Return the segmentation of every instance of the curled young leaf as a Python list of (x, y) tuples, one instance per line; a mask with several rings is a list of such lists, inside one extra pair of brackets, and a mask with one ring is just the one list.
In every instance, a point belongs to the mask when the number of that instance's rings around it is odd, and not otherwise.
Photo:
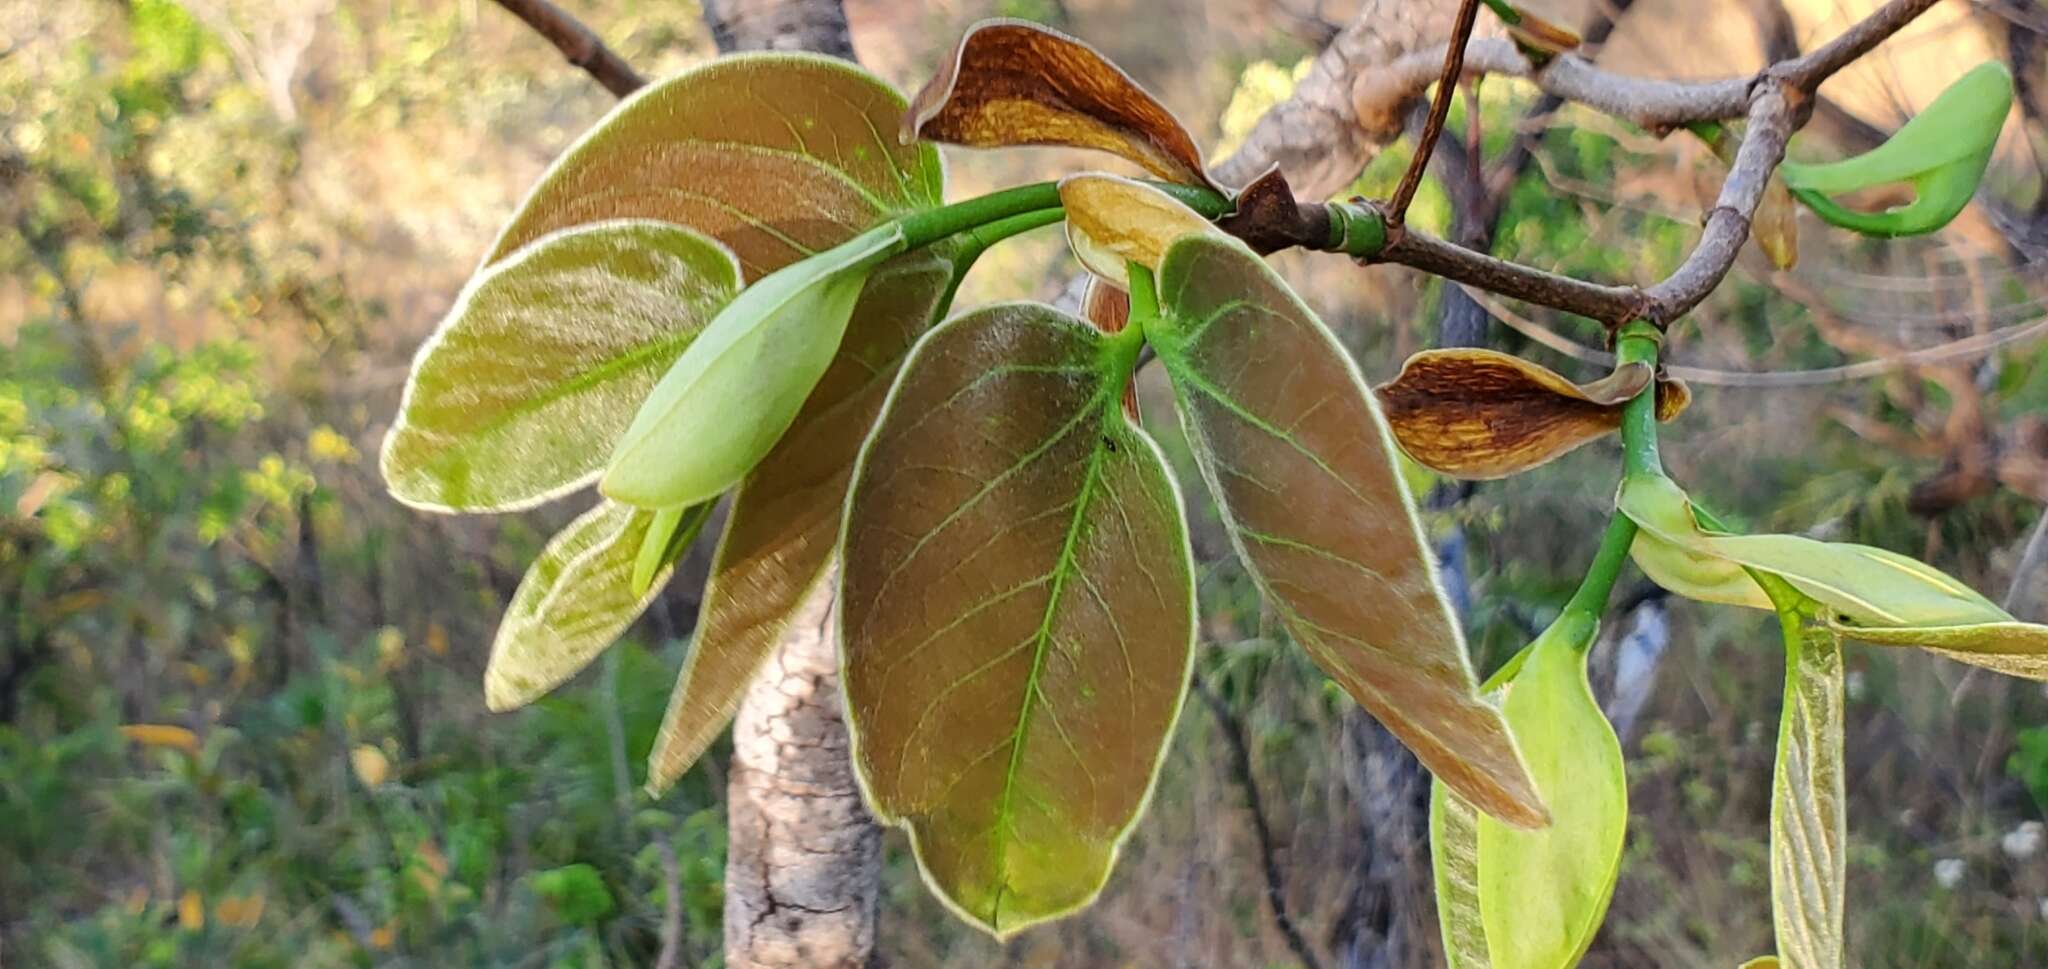
[[(635, 563), (656, 513), (604, 501), (559, 532), (530, 567), (502, 618), (485, 672), (486, 705), (493, 711), (511, 710), (527, 704), (573, 676), (613, 642), (650, 603), (659, 587), (635, 591), (632, 580)], [(711, 509), (707, 504), (687, 510), (675, 535), (665, 543), (656, 578), (665, 578), (677, 555), (692, 541)]]
[(1550, 826), (1534, 830), (1516, 829), (1489, 817), (1478, 818), (1477, 857), (1479, 906), (1491, 965), (1497, 969), (1571, 969), (1586, 951), (1604, 918), (1619, 871), (1628, 816), (1625, 770), (1618, 738), (1591, 693), (1586, 676), (1586, 655), (1599, 625), (1591, 615), (1568, 611), (1538, 638), (1507, 690), (1503, 708), (1551, 817)]
[(811, 393), (792, 427), (737, 488), (709, 575), (692, 644), (649, 758), (649, 789), (658, 793), (682, 776), (725, 727), (759, 668), (773, 653), (813, 595), (831, 595), (830, 570), (854, 462), (904, 356), (938, 315), (954, 269), (943, 251), (924, 249), (897, 257), (876, 270), (855, 307), (837, 358)]
[(905, 101), (886, 83), (846, 61), (802, 53), (750, 53), (726, 57), (643, 89), (621, 103), (551, 165), (495, 243), (485, 264), (496, 262), (549, 231), (595, 221), (624, 218), (652, 219), (689, 226), (731, 248), (749, 281), (841, 242), (897, 213), (941, 203), (944, 170), (933, 145), (900, 145), (885, 136), (905, 109)]
[(1274, 272), (1238, 240), (1208, 233), (1183, 237), (1170, 247), (1158, 273), (1162, 315), (1145, 327), (1175, 389), (1188, 439), (1242, 560), (1296, 641), (1325, 672), (1405, 743), (1434, 774), (1481, 811), (1516, 824), (1541, 825), (1547, 817), (1498, 710), (1479, 697), (1459, 627), (1436, 574), (1385, 420), (1342, 347)]
[(1430, 847), (1441, 937), (1448, 969), (1492, 969), (1479, 902), (1478, 827), (1481, 815), (1474, 808), (1439, 781), (1431, 786), (1429, 825)]
[(1916, 646), (1947, 658), (2026, 679), (2048, 681), (2048, 627), (2008, 618), (2004, 621), (1985, 622), (1962, 625), (1916, 625), (1886, 628), (1837, 621), (1834, 628), (1848, 638), (1875, 645)]
[(1155, 187), (1113, 175), (1085, 174), (1061, 180), (1059, 190), (1065, 210), (1066, 231), (1073, 253), (1092, 274), (1128, 291), (1128, 265), (1132, 261), (1155, 271), (1168, 246), (1184, 235), (1215, 231), (1211, 224), (1195, 211)]
[[(1466, 479), (1495, 479), (1535, 468), (1620, 427), (1624, 405), (1652, 384), (1653, 369), (1642, 363), (1629, 364), (1596, 382), (1578, 385), (1535, 363), (1504, 353), (1478, 349), (1426, 350), (1411, 357), (1394, 380), (1375, 389), (1398, 444), (1413, 460), (1443, 474)], [(1689, 404), (1689, 392), (1681, 381), (1657, 381), (1659, 420), (1673, 420)]]
[(746, 289), (719, 313), (655, 386), (619, 442), (599, 487), (612, 499), (645, 508), (675, 508), (712, 499), (741, 480), (779, 441), (833, 360), (871, 269), (903, 249), (902, 226), (892, 221), (831, 250), (770, 274)]
[(1151, 789), (1189, 677), (1194, 629), (1192, 565), (1178, 494), (1156, 444), (1120, 414), (1117, 399), (1137, 360), (1136, 333), (1110, 337), (1047, 306), (1008, 304), (977, 310), (934, 328), (909, 356), (861, 457), (848, 501), (840, 585), (843, 680), (857, 772), (877, 817), (909, 828), (918, 863), (932, 887), (964, 916), (999, 937), (1075, 910), (1096, 896)]
[(1839, 969), (1843, 966), (1846, 829), (1843, 778), (1843, 682), (1840, 633), (1801, 610), (1795, 594), (1780, 585), (1779, 617), (1786, 645), (1786, 679), (1774, 776), (1771, 818), (1771, 886), (1776, 948), (1782, 959), (1799, 969)]
[(1209, 179), (1196, 143), (1178, 119), (1131, 78), (1087, 44), (1047, 28), (1023, 21), (991, 20), (972, 26), (941, 65), (940, 72), (917, 93), (902, 123), (902, 140), (926, 139), (975, 147), (1054, 145), (1096, 149), (1118, 155), (1166, 180), (1221, 189)]
[[(1653, 577), (1659, 577), (1662, 553), (1652, 548), (1649, 562), (1644, 562), (1645, 544), (1673, 546), (1700, 559), (1717, 560), (1725, 568), (1750, 568), (1781, 576), (1799, 592), (1858, 624), (1879, 627), (1958, 625), (2009, 621), (2011, 617), (1962, 583), (1918, 561), (1882, 549), (1846, 543), (1830, 543), (1793, 535), (1722, 535), (1701, 529), (1686, 494), (1666, 476), (1632, 473), (1622, 483), (1618, 507), (1641, 527), (1635, 557)], [(1707, 601), (1771, 609), (1769, 601), (1752, 582), (1746, 591), (1729, 583)], [(1681, 588), (1672, 590), (1689, 596), (1706, 589)]]
[(586, 226), (549, 236), (477, 276), (415, 359), (395, 424), (382, 445), (381, 472), (392, 494), (407, 505), (438, 511), (505, 511), (528, 507), (588, 483), (603, 466), (605, 451), (629, 425), (643, 398), (707, 323), (740, 290), (739, 268), (725, 248), (688, 229), (650, 221), (623, 221)]
[[(1856, 157), (1826, 164), (1785, 163), (1778, 170), (1784, 182), (1797, 197), (1825, 221), (1866, 234), (1887, 237), (1914, 235), (1935, 231), (1950, 222), (1972, 198), (1992, 154), (2013, 99), (2013, 79), (2003, 62), (1989, 61), (1964, 74), (1878, 148)], [(1856, 211), (1837, 204), (1830, 196), (1892, 183), (1904, 183), (1914, 188), (1914, 201), (1902, 207), (1879, 213)]]

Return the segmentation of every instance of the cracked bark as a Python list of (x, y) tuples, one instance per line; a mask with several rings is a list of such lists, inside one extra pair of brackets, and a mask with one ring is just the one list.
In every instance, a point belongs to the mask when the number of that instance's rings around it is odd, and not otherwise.
[[(875, 941), (881, 833), (863, 803), (851, 766), (838, 677), (833, 579), (828, 577), (793, 621), (779, 650), (749, 687), (732, 725), (734, 749), (728, 783), (728, 847), (724, 904), (725, 964), (731, 969), (858, 969), (872, 964)], [(809, 50), (854, 61), (855, 57), (841, 0), (706, 0), (703, 15), (721, 52), (744, 50)]]

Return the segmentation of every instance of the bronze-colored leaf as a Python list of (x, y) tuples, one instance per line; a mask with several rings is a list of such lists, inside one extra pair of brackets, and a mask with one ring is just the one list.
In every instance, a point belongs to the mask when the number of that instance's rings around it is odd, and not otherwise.
[(790, 622), (825, 581), (839, 534), (846, 490), (857, 454), (907, 351), (932, 323), (951, 277), (951, 264), (942, 252), (927, 249), (902, 256), (875, 271), (857, 304), (835, 362), (814, 389), (792, 427), (738, 488), (708, 579), (693, 643), (650, 757), (649, 788), (659, 793), (680, 777), (724, 729), (755, 672), (781, 642)]
[(862, 456), (848, 504), (840, 592), (844, 684), (856, 763), (870, 805), (882, 820), (907, 827), (926, 880), (957, 909), (999, 937), (1076, 909), (1095, 897), (1149, 794), (1186, 685), (1194, 630), (1192, 564), (1176, 488), (1155, 443), (1120, 414), (1117, 398), (1137, 359), (1137, 333), (1113, 338), (1044, 305), (1006, 304), (960, 316), (932, 331), (912, 352)]
[(1167, 180), (1219, 189), (1206, 173), (1199, 148), (1180, 121), (1131, 78), (1087, 44), (1044, 27), (1022, 21), (992, 20), (972, 26), (941, 65), (939, 73), (918, 92), (902, 122), (903, 140), (923, 139), (977, 147), (1055, 145), (1096, 149), (1116, 154)]
[(1112, 175), (1088, 174), (1070, 177), (1060, 182), (1059, 191), (1064, 206), (1066, 230), (1071, 248), (1081, 263), (1093, 274), (1128, 290), (1128, 263), (1135, 262), (1154, 271), (1168, 246), (1183, 235), (1215, 231), (1209, 222), (1186, 205), (1150, 185)]
[[(1417, 462), (1449, 476), (1472, 479), (1500, 478), (1537, 467), (1620, 427), (1624, 404), (1651, 383), (1651, 369), (1642, 363), (1626, 365), (1601, 380), (1579, 386), (1544, 367), (1511, 355), (1480, 349), (1427, 350), (1411, 357), (1395, 380), (1376, 389), (1398, 444)], [(1658, 381), (1658, 418), (1666, 422), (1676, 417), (1689, 404), (1689, 391), (1681, 381)]]
[(492, 248), (487, 265), (555, 229), (608, 219), (645, 218), (686, 225), (727, 245), (738, 258), (749, 282), (807, 255), (833, 247), (895, 213), (940, 204), (943, 174), (935, 147), (897, 144), (885, 135), (901, 116), (906, 104), (887, 84), (845, 61), (810, 54), (754, 53), (720, 59), (640, 91), (620, 104), (550, 167)]
[(1275, 273), (1237, 239), (1205, 234), (1185, 237), (1170, 248), (1159, 273), (1162, 318), (1145, 326), (1178, 395), (1183, 425), (1242, 560), (1295, 639), (1324, 670), (1403, 741), (1440, 780), (1483, 812), (1526, 827), (1545, 823), (1546, 813), (1500, 712), (1479, 697), (1460, 630), (1440, 584), (1384, 418), (1344, 350)]

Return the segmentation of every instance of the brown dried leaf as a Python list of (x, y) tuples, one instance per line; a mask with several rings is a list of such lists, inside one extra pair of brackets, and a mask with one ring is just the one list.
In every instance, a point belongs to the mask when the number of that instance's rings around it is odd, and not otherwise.
[(1196, 143), (1178, 119), (1131, 78), (1088, 45), (1038, 25), (1020, 21), (992, 20), (972, 26), (943, 63), (938, 74), (918, 92), (902, 122), (902, 141), (920, 138), (975, 147), (1055, 145), (1097, 149), (1118, 155), (1167, 180), (1222, 189), (1208, 177)]
[[(1530, 470), (1620, 427), (1623, 405), (1651, 383), (1651, 368), (1641, 364), (1628, 365), (1600, 380), (1580, 386), (1544, 367), (1508, 354), (1476, 349), (1428, 350), (1411, 357), (1395, 380), (1375, 391), (1402, 449), (1415, 461), (1449, 476), (1471, 479), (1494, 479)], [(1689, 404), (1689, 391), (1681, 381), (1658, 381), (1658, 419), (1674, 419)]]
[(680, 778), (725, 727), (753, 675), (774, 650), (810, 595), (822, 593), (839, 534), (846, 490), (857, 454), (906, 353), (932, 323), (951, 277), (951, 264), (942, 252), (929, 249), (900, 257), (875, 271), (857, 304), (835, 361), (812, 393), (792, 427), (739, 487), (708, 579), (695, 637), (650, 758), (649, 788), (661, 791)]
[(962, 912), (999, 937), (1083, 906), (1098, 892), (1152, 785), (1187, 683), (1194, 628), (1192, 566), (1177, 491), (1156, 444), (1120, 414), (1114, 401), (1135, 362), (1136, 340), (1112, 338), (1047, 306), (1007, 303), (958, 317), (930, 333), (909, 358), (864, 452), (849, 500), (840, 591), (843, 673), (855, 762), (871, 807), (882, 820), (907, 826), (926, 879)]
[(1266, 254), (1302, 244), (1309, 236), (1308, 226), (1292, 189), (1277, 164), (1261, 175), (1238, 194), (1231, 214), (1216, 223), (1223, 231), (1244, 241), (1257, 253)]
[(1548, 817), (1500, 712), (1479, 697), (1463, 639), (1439, 582), (1384, 419), (1344, 350), (1276, 274), (1245, 245), (1222, 235), (1185, 236), (1169, 250), (1159, 272), (1162, 317), (1145, 328), (1175, 388), (1186, 433), (1243, 561), (1294, 638), (1334, 680), (1400, 738), (1439, 779), (1482, 811), (1515, 825), (1541, 825)]
[(1214, 231), (1210, 223), (1195, 211), (1156, 188), (1128, 179), (1102, 173), (1071, 176), (1060, 183), (1059, 190), (1065, 210), (1066, 232), (1074, 254), (1091, 273), (1128, 290), (1128, 262), (1135, 262), (1155, 270), (1167, 247), (1183, 235)]

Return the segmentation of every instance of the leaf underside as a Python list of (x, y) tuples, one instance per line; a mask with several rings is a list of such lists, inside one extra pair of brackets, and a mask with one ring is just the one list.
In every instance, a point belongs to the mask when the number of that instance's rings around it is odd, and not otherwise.
[(1036, 24), (997, 19), (971, 27), (941, 64), (940, 72), (917, 93), (901, 127), (908, 136), (976, 147), (1056, 145), (1096, 149), (1116, 154), (1167, 180), (1212, 187), (1195, 142), (1177, 118), (1132, 79), (1088, 45)]
[(1432, 783), (1430, 813), (1430, 844), (1441, 937), (1448, 969), (1492, 969), (1479, 903), (1479, 873), (1477, 849), (1479, 813), (1442, 783)]
[(1164, 317), (1146, 330), (1174, 385), (1188, 438), (1246, 566), (1293, 636), (1325, 672), (1405, 743), (1429, 769), (1477, 808), (1518, 824), (1541, 824), (1545, 814), (1500, 713), (1478, 696), (1461, 634), (1439, 583), (1385, 421), (1342, 348), (1277, 276), (1251, 251), (1227, 236), (1184, 237), (1170, 248), (1159, 272)]
[(608, 443), (623, 431), (658, 378), (739, 288), (738, 268), (724, 247), (684, 228), (647, 220), (592, 225), (553, 235), (478, 276), (416, 358), (395, 425), (385, 440), (380, 466), (391, 493), (408, 504), (435, 510), (500, 511), (527, 507), (585, 484), (604, 466)]
[[(1527, 471), (1620, 428), (1625, 403), (1652, 384), (1652, 367), (1638, 363), (1625, 366), (1603, 380), (1580, 386), (1539, 365), (1503, 353), (1474, 349), (1427, 350), (1408, 359), (1397, 378), (1375, 390), (1398, 444), (1416, 462), (1444, 474), (1467, 479), (1493, 479)], [(1656, 381), (1658, 419), (1669, 422), (1685, 409), (1690, 393), (1681, 381)]]
[(687, 225), (731, 247), (749, 280), (844, 241), (895, 213), (940, 204), (944, 177), (936, 149), (929, 144), (901, 145), (892, 134), (907, 105), (887, 84), (847, 62), (808, 53), (749, 53), (720, 59), (644, 89), (623, 102), (551, 166), (492, 248), (487, 265), (554, 229), (607, 219), (646, 218)]
[(939, 252), (929, 249), (899, 257), (875, 272), (855, 309), (837, 358), (814, 389), (792, 427), (738, 488), (707, 584), (693, 644), (673, 694), (650, 760), (650, 787), (661, 791), (681, 776), (716, 738), (744, 695), (745, 688), (782, 639), (791, 620), (825, 579), (841, 529), (841, 513), (855, 458), (907, 351), (932, 323), (951, 277), (951, 265)]
[(1811, 622), (1795, 613), (1781, 616), (1786, 638), (1787, 683), (1780, 724), (1771, 813), (1771, 886), (1776, 946), (1780, 961), (1793, 969), (1841, 969), (1844, 963), (1845, 805), (1843, 771), (1843, 678), (1840, 635), (1823, 623)]
[(1175, 487), (1154, 443), (1123, 417), (1117, 403), (1131, 358), (1112, 359), (1110, 339), (1078, 320), (1043, 306), (1010, 303), (969, 313), (936, 329), (914, 350), (864, 451), (848, 505), (840, 589), (844, 682), (858, 774), (879, 818), (909, 828), (919, 864), (936, 893), (972, 921), (1000, 937), (1083, 906), (1096, 895), (1152, 787), (1187, 681), (1194, 627), (1191, 556)]

